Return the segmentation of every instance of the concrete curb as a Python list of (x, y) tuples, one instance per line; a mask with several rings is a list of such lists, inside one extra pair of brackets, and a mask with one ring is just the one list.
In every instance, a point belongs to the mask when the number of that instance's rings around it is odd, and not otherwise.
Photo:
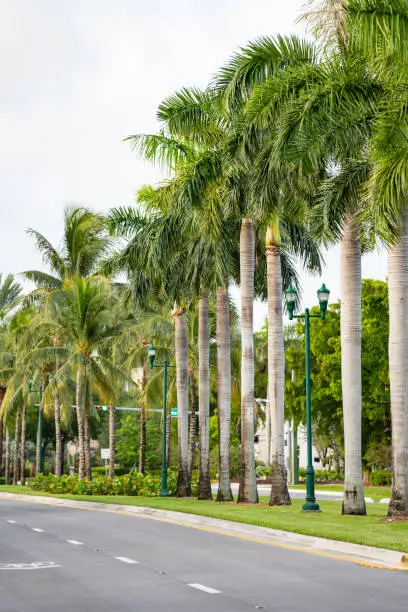
[(133, 515), (141, 518), (166, 522), (178, 525), (251, 541), (259, 543), (328, 557), (343, 561), (352, 562), (372, 568), (398, 570), (408, 572), (408, 555), (396, 551), (332, 540), (269, 528), (180, 512), (144, 507), (100, 503), (100, 502), (77, 501), (51, 497), (8, 493), (0, 493), (0, 499), (12, 500), (86, 510)]

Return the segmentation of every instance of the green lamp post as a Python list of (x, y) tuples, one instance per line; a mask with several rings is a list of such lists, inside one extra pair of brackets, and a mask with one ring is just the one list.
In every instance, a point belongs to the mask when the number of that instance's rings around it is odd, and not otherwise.
[(311, 391), (312, 383), (310, 369), (310, 318), (320, 318), (324, 320), (326, 315), (330, 291), (323, 283), (322, 286), (317, 292), (320, 309), (320, 314), (310, 314), (309, 308), (306, 308), (304, 314), (296, 315), (294, 313), (297, 296), (296, 291), (291, 284), (285, 292), (285, 298), (288, 315), (290, 320), (294, 318), (304, 318), (305, 324), (305, 372), (306, 408), (307, 448), (306, 490), (306, 500), (301, 509), (305, 512), (320, 512), (320, 508), (316, 501), (315, 494), (314, 472), (312, 452), (312, 426), (311, 403)]
[(43, 388), (42, 383), (38, 389), (33, 388), (31, 381), (28, 385), (28, 392), (31, 393), (39, 392), (39, 400), (38, 423), (38, 473), (43, 473), (42, 444), (43, 417), (42, 404), (42, 400)]
[(165, 359), (162, 364), (155, 364), (156, 352), (156, 348), (152, 342), (148, 350), (148, 355), (150, 363), (150, 368), (163, 368), (164, 373), (163, 388), (163, 426), (162, 461), (161, 480), (160, 497), (168, 497), (169, 495), (167, 483), (167, 479), (168, 475), (167, 470), (167, 462), (166, 458), (167, 452), (166, 436), (167, 432), (167, 384), (168, 368), (175, 368), (176, 366), (169, 365), (167, 360)]

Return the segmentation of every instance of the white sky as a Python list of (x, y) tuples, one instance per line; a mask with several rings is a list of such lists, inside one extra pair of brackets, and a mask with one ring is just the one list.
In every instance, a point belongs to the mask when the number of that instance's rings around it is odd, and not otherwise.
[[(0, 197), (3, 229), (0, 244), (0, 270), (4, 273), (41, 268), (42, 262), (25, 231), (28, 226), (43, 232), (56, 245), (61, 239), (63, 207), (70, 202), (105, 211), (113, 206), (133, 204), (137, 188), (160, 178), (160, 170), (138, 160), (122, 138), (134, 133), (157, 131), (155, 112), (160, 101), (170, 93), (183, 86), (205, 86), (218, 67), (241, 45), (261, 35), (302, 33), (303, 27), (294, 23), (303, 4), (302, 0), (44, 0), (0, 0), (0, 80)], [(332, 291), (332, 300), (339, 298), (339, 257), (337, 248), (329, 253), (323, 279)], [(364, 258), (363, 271), (366, 277), (385, 278), (387, 258), (382, 254)], [(322, 279), (305, 277), (304, 290), (305, 300), (311, 305), (316, 303), (315, 292)], [(255, 327), (262, 325), (266, 312), (265, 304), (255, 306)]]

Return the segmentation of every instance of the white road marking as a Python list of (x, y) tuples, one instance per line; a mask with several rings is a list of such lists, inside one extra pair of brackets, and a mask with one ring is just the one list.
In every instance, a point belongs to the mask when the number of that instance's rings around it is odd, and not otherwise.
[(8, 520), (6, 521), (10, 524), (14, 524), (17, 522), (13, 520)]
[(40, 533), (43, 533), (44, 531), (43, 529), (37, 528), (32, 528), (32, 531)]
[(202, 585), (198, 583), (190, 583), (192, 584), (188, 584), (188, 586), (205, 592), (211, 594), (219, 594), (222, 592), (221, 591)]
[(83, 546), (84, 544), (82, 542), (74, 540), (66, 540), (66, 542), (71, 544), (79, 546)]
[(137, 561), (126, 557), (118, 556), (119, 557), (115, 557), (115, 559), (120, 561), (124, 563), (131, 564), (138, 564), (139, 562)]
[(57, 568), (62, 567), (52, 562), (35, 562), (33, 563), (8, 563), (0, 564), (0, 570), (32, 570), (52, 568)]

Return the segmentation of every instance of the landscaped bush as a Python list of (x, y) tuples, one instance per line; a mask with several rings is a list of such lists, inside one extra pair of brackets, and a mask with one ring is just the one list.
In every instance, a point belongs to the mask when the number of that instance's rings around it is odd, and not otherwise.
[(256, 472), (258, 477), (261, 478), (265, 478), (269, 476), (272, 476), (273, 470), (272, 466), (260, 465), (256, 467)]
[[(131, 472), (133, 468), (125, 467), (117, 467), (119, 466), (115, 467), (115, 476), (122, 476)], [(92, 468), (92, 474), (97, 476), (100, 475), (105, 475), (105, 466), (98, 466)]]
[[(55, 494), (86, 495), (125, 495), (144, 496), (148, 497), (153, 496), (158, 496), (160, 491), (160, 477), (148, 474), (144, 475), (136, 472), (132, 472), (122, 476), (118, 476), (111, 479), (104, 476), (97, 476), (91, 482), (84, 480), (78, 481), (77, 477), (73, 476), (66, 476), (56, 477), (52, 475), (39, 475), (29, 480), (27, 484), (31, 489)], [(168, 478), (168, 490), (171, 495), (175, 495), (176, 489), (177, 477), (175, 473), (169, 473)], [(192, 489), (193, 495), (198, 495), (198, 483), (194, 478), (192, 481)]]
[(370, 484), (374, 486), (391, 486), (391, 471), (387, 470), (374, 470), (370, 475)]
[[(333, 470), (326, 470), (316, 469), (315, 472), (315, 481), (318, 482), (336, 481), (340, 481), (344, 480), (344, 474)], [(299, 468), (299, 479), (303, 482), (306, 478), (306, 468)]]

